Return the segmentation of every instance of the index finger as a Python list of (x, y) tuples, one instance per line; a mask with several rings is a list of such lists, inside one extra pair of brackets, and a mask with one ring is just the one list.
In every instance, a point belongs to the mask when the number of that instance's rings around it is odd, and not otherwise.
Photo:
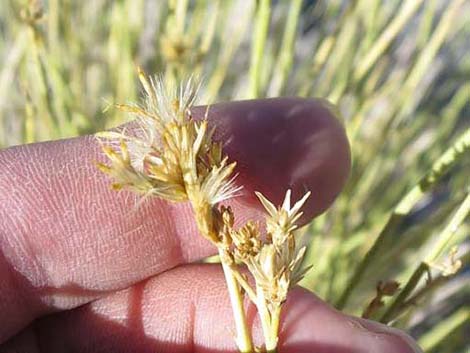
[[(126, 192), (116, 193), (109, 189), (109, 179), (96, 170), (93, 161), (102, 159), (102, 153), (94, 138), (91, 136), (10, 148), (0, 153), (0, 165), (3, 171), (0, 177), (0, 262), (0, 317), (7, 318), (0, 328), (0, 343), (36, 317), (51, 311), (77, 307), (106, 293), (120, 289), (183, 263), (191, 262), (213, 253), (212, 246), (198, 235), (189, 205), (168, 203), (158, 199), (149, 200), (135, 210), (135, 195)], [(239, 182), (245, 186), (245, 196), (231, 202), (238, 220), (242, 222), (255, 213), (251, 190), (259, 190), (278, 203), (286, 189), (292, 186), (295, 197), (307, 188), (313, 192), (312, 201), (307, 205), (305, 220), (324, 209), (332, 202), (344, 183), (349, 170), (349, 149), (344, 131), (329, 109), (318, 101), (289, 98), (283, 99), (251, 101), (220, 104), (211, 107), (209, 118), (218, 128), (217, 137), (225, 142), (225, 151), (230, 158), (238, 162)], [(201, 116), (206, 108), (195, 108), (194, 115)]]

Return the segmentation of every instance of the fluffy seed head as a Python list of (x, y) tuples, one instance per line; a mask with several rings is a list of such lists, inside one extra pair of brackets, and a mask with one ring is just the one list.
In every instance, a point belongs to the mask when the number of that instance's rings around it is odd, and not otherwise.
[(228, 158), (223, 156), (221, 145), (212, 140), (213, 129), (209, 129), (206, 120), (196, 121), (192, 119), (190, 109), (196, 101), (199, 85), (194, 84), (194, 79), (190, 78), (178, 87), (168, 87), (161, 78), (149, 78), (139, 69), (139, 77), (145, 93), (143, 106), (129, 105), (119, 105), (118, 108), (136, 116), (136, 127), (129, 132), (105, 132), (96, 135), (105, 146), (104, 152), (111, 162), (111, 165), (100, 164), (100, 169), (115, 179), (114, 185), (132, 190), (145, 195), (154, 194), (172, 201), (183, 201), (191, 197), (203, 203), (207, 203), (210, 208), (223, 201), (238, 195), (241, 188), (235, 184), (235, 177), (233, 173), (236, 163), (229, 163)]
[(245, 262), (254, 276), (257, 284), (263, 291), (268, 304), (273, 307), (280, 305), (285, 301), (289, 288), (299, 282), (308, 269), (301, 269), (301, 263), (305, 253), (306, 248), (304, 247), (297, 249), (295, 239), (293, 232), (297, 227), (295, 223), (301, 215), (300, 210), (311, 192), (307, 193), (291, 207), (291, 193), (288, 189), (283, 203), (281, 207), (276, 207), (260, 193), (256, 194), (265, 208), (267, 213), (266, 220), (267, 237), (257, 254), (246, 259)]
[(264, 207), (267, 213), (266, 221), (267, 231), (272, 237), (272, 241), (276, 245), (283, 243), (287, 234), (291, 234), (297, 227), (296, 222), (303, 214), (300, 210), (312, 193), (308, 192), (291, 207), (291, 190), (287, 190), (283, 203), (281, 207), (275, 207), (274, 204), (260, 193), (256, 192), (257, 196)]

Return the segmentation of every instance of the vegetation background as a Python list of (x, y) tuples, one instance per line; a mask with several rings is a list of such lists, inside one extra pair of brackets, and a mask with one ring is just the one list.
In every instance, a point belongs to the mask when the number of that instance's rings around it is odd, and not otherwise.
[(202, 102), (288, 95), (324, 97), (337, 104), (352, 144), (354, 160), (353, 171), (348, 185), (331, 210), (313, 222), (306, 230), (310, 244), (307, 261), (315, 265), (303, 284), (340, 309), (387, 323), (406, 330), (416, 338), (427, 353), (469, 353), (470, 255), (469, 233), (470, 191), (470, 6), (469, 0), (293, 0), (289, 1), (251, 0), (104, 0), (84, 1), (62, 0), (2, 0), (0, 8), (0, 147), (90, 133), (121, 123), (125, 117), (114, 108), (102, 113), (115, 102), (135, 101), (139, 95), (136, 68), (137, 63), (148, 72), (161, 72), (167, 81), (176, 81), (189, 74), (203, 75)]

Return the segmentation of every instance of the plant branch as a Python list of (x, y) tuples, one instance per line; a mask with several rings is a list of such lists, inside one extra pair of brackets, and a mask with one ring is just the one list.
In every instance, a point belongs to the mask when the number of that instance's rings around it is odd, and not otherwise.
[(236, 331), (236, 343), (240, 353), (253, 353), (254, 351), (253, 345), (250, 332), (246, 321), (246, 317), (243, 302), (243, 297), (235, 273), (227, 263), (223, 261), (224, 256), (221, 249), (219, 247), (219, 253), (226, 281), (235, 321)]
[(246, 279), (234, 266), (231, 266), (232, 272), (234, 276), (239, 284), (241, 286), (248, 296), (253, 303), (256, 303), (256, 294), (255, 292)]
[(397, 205), (372, 246), (367, 253), (363, 260), (358, 266), (348, 282), (346, 287), (336, 305), (340, 309), (344, 308), (352, 293), (360, 282), (367, 269), (376, 257), (383, 245), (390, 236), (395, 233), (397, 227), (406, 215), (408, 215), (417, 202), (422, 198), (424, 194), (432, 190), (450, 169), (454, 165), (459, 161), (466, 152), (470, 150), (470, 128), (457, 138), (455, 143), (438, 158), (431, 168), (421, 179), (416, 186), (411, 189)]
[(407, 300), (412, 292), (417, 286), (423, 274), (430, 269), (433, 263), (435, 263), (450, 242), (453, 236), (462, 222), (463, 222), (470, 212), (470, 193), (469, 193), (440, 235), (437, 243), (432, 250), (426, 257), (424, 261), (422, 261), (408, 281), (404, 288), (395, 299), (383, 315), (380, 321), (387, 324), (391, 319), (392, 320), (396, 313)]
[(418, 342), (420, 346), (426, 352), (431, 352), (457, 329), (461, 326), (467, 322), (470, 315), (470, 311), (468, 308), (464, 307), (455, 312), (450, 316), (442, 321), (437, 325), (426, 333), (420, 338)]
[(383, 323), (387, 323), (393, 319), (394, 315), (403, 302), (405, 302), (411, 293), (416, 287), (421, 279), (423, 274), (430, 269), (426, 263), (422, 262), (415, 270), (403, 289), (398, 295), (393, 302), (385, 312), (380, 320)]
[(261, 0), (258, 6), (256, 17), (256, 21), (252, 43), (250, 68), (249, 75), (250, 79), (249, 94), (249, 98), (258, 98), (260, 93), (262, 61), (264, 54), (267, 37), (268, 33), (271, 9), (271, 0)]

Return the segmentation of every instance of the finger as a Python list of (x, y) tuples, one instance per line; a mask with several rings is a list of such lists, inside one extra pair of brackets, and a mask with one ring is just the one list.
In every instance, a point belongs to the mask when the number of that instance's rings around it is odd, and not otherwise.
[[(102, 299), (79, 309), (42, 319), (36, 325), (36, 341), (44, 352), (88, 352), (92, 351), (121, 353), (136, 352), (183, 353), (236, 352), (233, 336), (234, 323), (222, 273), (219, 266), (201, 265), (188, 265), (170, 271), (132, 288)], [(407, 335), (378, 324), (372, 324), (364, 320), (349, 317), (333, 309), (306, 290), (296, 289), (291, 294), (284, 308), (280, 332), (279, 351), (285, 353), (321, 352), (336, 353), (404, 353), (421, 352)], [(254, 308), (249, 307), (249, 323), (253, 326), (254, 340), (257, 345), (262, 344), (262, 332)]]
[[(37, 316), (51, 311), (75, 307), (111, 291), (124, 288), (143, 279), (183, 263), (190, 262), (212, 253), (214, 249), (198, 235), (189, 206), (185, 204), (173, 204), (157, 199), (149, 200), (135, 210), (136, 196), (126, 192), (117, 193), (110, 191), (108, 178), (96, 170), (94, 161), (102, 159), (102, 152), (93, 137), (79, 138), (10, 148), (0, 153), (0, 218), (1, 222), (0, 231), (0, 316), (9, 318), (0, 327), (0, 342)], [(313, 100), (282, 99), (213, 105), (209, 116), (220, 124), (219, 137), (227, 141), (226, 153), (239, 162), (240, 181), (250, 191), (254, 189), (265, 191), (268, 197), (282, 195), (287, 187), (295, 187), (294, 194), (300, 195), (299, 187), (305, 186), (315, 192), (308, 210), (310, 216), (327, 205), (339, 191), (349, 168), (349, 151), (343, 129), (324, 106)], [(282, 135), (284, 130), (289, 132), (290, 144), (304, 146), (281, 151), (286, 145), (269, 140), (263, 137), (262, 144), (254, 151), (252, 142), (246, 140), (269, 134)], [(240, 202), (250, 197), (246, 196), (233, 204), (239, 223), (252, 216), (254, 211)], [(344, 175), (333, 184), (323, 182), (337, 172)], [(244, 115), (256, 118), (257, 124), (248, 124)], [(261, 170), (269, 170), (272, 176), (261, 174)], [(249, 168), (256, 166), (252, 174)], [(271, 105), (278, 107), (273, 112)], [(329, 196), (322, 198), (323, 192)]]
[[(304, 195), (306, 191), (311, 191), (312, 195), (303, 209), (305, 222), (327, 209), (341, 190), (348, 176), (351, 162), (348, 142), (343, 129), (338, 120), (332, 118), (333, 114), (329, 103), (320, 99), (315, 101), (297, 98), (264, 99), (262, 106), (255, 106), (251, 100), (216, 104), (209, 107), (209, 119), (214, 121), (218, 128), (216, 137), (224, 142), (230, 157), (238, 163), (239, 181), (245, 188), (246, 198), (242, 199), (253, 205), (259, 205), (253, 191), (260, 191), (276, 204), (281, 204), (287, 188), (293, 189), (293, 199), (298, 199)], [(195, 115), (201, 117), (206, 112), (206, 108), (195, 108)]]

